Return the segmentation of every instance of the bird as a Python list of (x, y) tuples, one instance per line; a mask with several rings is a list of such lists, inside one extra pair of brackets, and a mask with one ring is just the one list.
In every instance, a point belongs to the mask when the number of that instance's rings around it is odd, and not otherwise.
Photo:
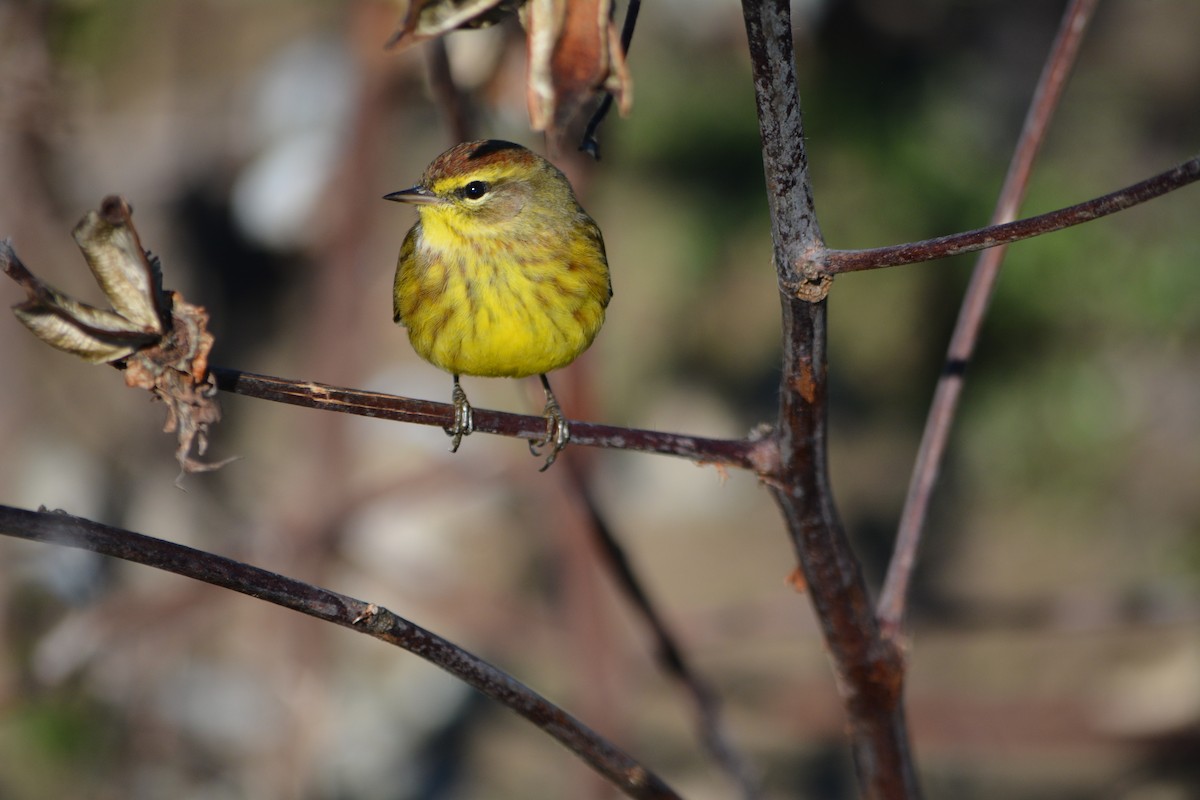
[(416, 186), (384, 195), (384, 199), (414, 205), (419, 219), (406, 234), (397, 262), (393, 298), (393, 320), (406, 328), (411, 345), (420, 357), (452, 375), (453, 422), (447, 431), (453, 453), (474, 429), (473, 410), (459, 380), (461, 376), (525, 378), (538, 375), (545, 393), (545, 434), (528, 445), (535, 457), (547, 452), (541, 471), (548, 469), (570, 440), (570, 427), (552, 390), (546, 373), (569, 365), (591, 345), (602, 326), (613, 291), (603, 238), (597, 223), (582, 209), (566, 176), (550, 162), (522, 145), (496, 139), (460, 143), (433, 159)]

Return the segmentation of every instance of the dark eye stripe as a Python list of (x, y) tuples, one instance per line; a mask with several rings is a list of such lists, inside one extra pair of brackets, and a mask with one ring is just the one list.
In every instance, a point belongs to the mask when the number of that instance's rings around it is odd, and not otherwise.
[(490, 185), (485, 181), (476, 180), (468, 183), (457, 192), (461, 197), (474, 200), (482, 197), (490, 190)]

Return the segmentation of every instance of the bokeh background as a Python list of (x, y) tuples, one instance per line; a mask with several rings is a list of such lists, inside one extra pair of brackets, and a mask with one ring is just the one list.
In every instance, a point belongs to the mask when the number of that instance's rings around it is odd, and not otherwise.
[[(1190, 188), (1119, 215), (1011, 248), (944, 469), (915, 587), (908, 703), (915, 750), (931, 798), (1200, 798), (1200, 191)], [(414, 183), (427, 161), (454, 142), (427, 84), (425, 48), (384, 52), (397, 12), (389, 3), (0, 0), (0, 228), (34, 272), (84, 300), (100, 299), (69, 232), (108, 193), (131, 201), (143, 243), (162, 257), (166, 284), (211, 311), (218, 365), (445, 401), (450, 379), (417, 358), (389, 317), (393, 260), (414, 213), (379, 198)], [(120, 375), (47, 349), (7, 314), (0, 319), (0, 503), (42, 505), (235, 557), (386, 606), (508, 670), (644, 760), (690, 799), (734, 796), (700, 748), (685, 695), (655, 667), (650, 642), (601, 567), (560, 469), (541, 475), (520, 442), (477, 435), (452, 457), (442, 432), (225, 396), (211, 455), (240, 459), (217, 472), (177, 479), (162, 409), (123, 387)], [(554, 742), (413, 656), (283, 610), (144, 568), (45, 545), (0, 540), (0, 798), (557, 798), (613, 795)], [(604, 124), (601, 162), (562, 159), (606, 236), (616, 291), (607, 325), (592, 350), (555, 381), (571, 417), (715, 436), (739, 436), (773, 417), (779, 368), (778, 310), (752, 89), (738, 4), (728, 0), (662, 0), (645, 4), (629, 61), (636, 88), (631, 116)], [(866, 248), (984, 225), (1064, 2), (805, 0), (793, 10), (809, 149), (820, 221), (831, 246)], [(587, 460), (603, 510), (698, 669), (720, 693), (734, 739), (761, 771), (770, 797), (855, 797), (839, 700), (808, 603), (786, 581), (795, 561), (769, 495), (752, 478), (656, 456), (573, 451)], [(971, 259), (839, 277), (831, 295), (832, 467), (839, 506), (874, 587), (882, 575), (924, 416)], [(1103, 2), (1032, 182), (1026, 213), (1068, 205), (1147, 177), (1195, 154), (1200, 136), (1200, 6), (1191, 0)], [(519, 27), (453, 34), (448, 51), (478, 134), (544, 146), (527, 128)], [(466, 388), (478, 407), (537, 411), (537, 382), (469, 380)], [(3, 282), (0, 303), (18, 303), (20, 288)]]

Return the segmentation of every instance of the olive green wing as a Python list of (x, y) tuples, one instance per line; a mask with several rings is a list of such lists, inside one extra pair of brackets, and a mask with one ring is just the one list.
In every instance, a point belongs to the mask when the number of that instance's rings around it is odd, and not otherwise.
[(599, 260), (604, 266), (603, 274), (606, 285), (601, 300), (602, 306), (607, 307), (613, 295), (611, 277), (611, 273), (608, 267), (606, 252), (602, 234), (597, 224), (584, 212), (584, 231), (590, 247), (598, 254)]
[(419, 223), (411, 228), (404, 239), (398, 259), (393, 289), (393, 319), (395, 323), (402, 326), (406, 325), (401, 312), (401, 302), (402, 292), (412, 281), (406, 281), (408, 273), (415, 268), (415, 261), (416, 241), (419, 234)]

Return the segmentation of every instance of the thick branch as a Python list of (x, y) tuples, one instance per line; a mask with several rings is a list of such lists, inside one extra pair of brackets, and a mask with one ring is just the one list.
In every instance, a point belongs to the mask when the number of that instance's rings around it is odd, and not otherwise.
[[(212, 368), (218, 388), (233, 393), (305, 407), (447, 428), (452, 424), (453, 408), (446, 404), (331, 386), (312, 382), (288, 380), (222, 368)], [(571, 420), (571, 444), (680, 456), (702, 464), (747, 469), (762, 475), (772, 475), (777, 465), (774, 441), (770, 437), (726, 440), (603, 425)], [(474, 409), (474, 430), (535, 441), (545, 435), (544, 418), (480, 409)]]
[(910, 798), (918, 795), (908, 747), (901, 694), (903, 666), (897, 653), (881, 639), (862, 572), (836, 513), (827, 472), (826, 304), (814, 278), (812, 258), (822, 250), (808, 176), (787, 0), (742, 0), (753, 70), (776, 266), (782, 295), (784, 357), (779, 424), (780, 470), (771, 490), (785, 517), (827, 645), (846, 707), (859, 782), (865, 796), (872, 798)]
[(57, 512), (35, 512), (0, 505), (0, 533), (14, 537), (74, 547), (161, 569), (255, 597), (368, 635), (401, 648), (432, 663), (524, 717), (568, 748), (629, 797), (656, 800), (678, 799), (678, 795), (650, 771), (577, 720), (507, 674), (444, 639), (380, 607), (227, 558)]
[(1200, 179), (1200, 157), (1196, 157), (1160, 174), (1112, 193), (1072, 206), (1030, 218), (922, 241), (885, 247), (859, 250), (829, 250), (824, 254), (822, 270), (830, 275), (916, 263), (999, 246), (1060, 230), (1116, 213), (1181, 188)]

